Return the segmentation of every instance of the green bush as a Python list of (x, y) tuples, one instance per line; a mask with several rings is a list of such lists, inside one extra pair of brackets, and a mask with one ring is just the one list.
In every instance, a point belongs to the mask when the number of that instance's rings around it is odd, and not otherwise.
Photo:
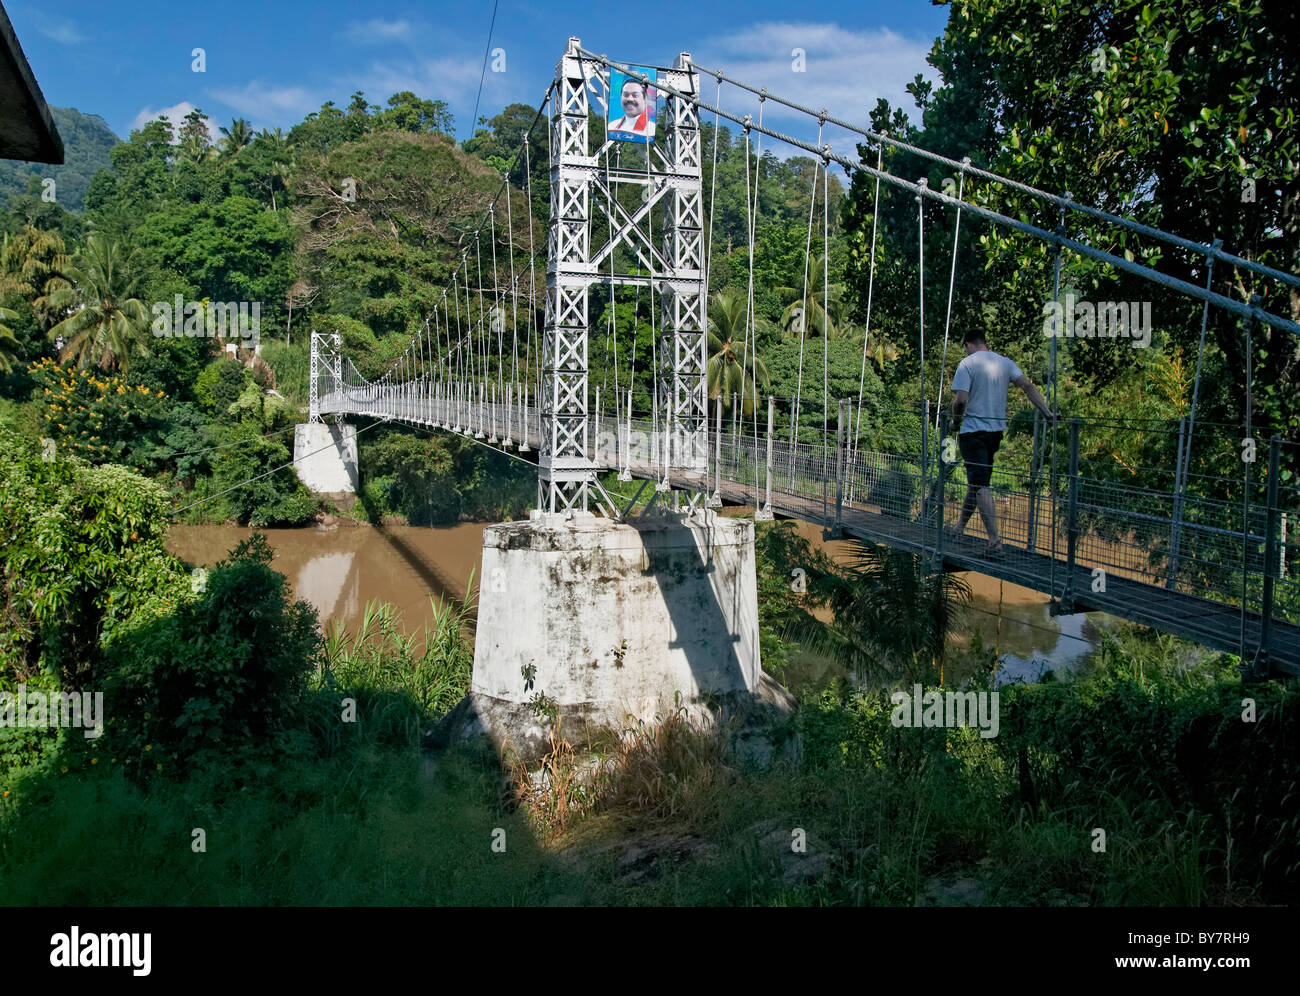
[(278, 341), (269, 341), (262, 344), (261, 356), (275, 376), (275, 388), (291, 403), (300, 407), (307, 404), (309, 393), (310, 358), (309, 347), (305, 344), (286, 345)]
[(241, 524), (248, 524), (256, 528), (301, 525), (314, 516), (318, 506), (316, 499), (305, 488), (289, 463), (293, 459), (291, 437), (286, 434), (264, 437), (258, 420), (249, 419), (236, 424), (221, 427), (219, 437), (223, 443), (239, 442), (214, 453), (212, 460), (214, 489), (218, 492), (231, 489), (222, 499), (228, 516)]
[(386, 514), (401, 513), (412, 525), (445, 525), (457, 521), (461, 508), (461, 494), (457, 487), (456, 467), (446, 441), (403, 431), (392, 431), (382, 435), (363, 448), (361, 459), (365, 481), (362, 498), (372, 519), (381, 520)]
[(68, 689), (77, 688), (91, 676), (102, 644), (164, 609), (184, 580), (179, 563), (164, 552), (168, 499), (164, 489), (116, 465), (93, 467), (74, 457), (46, 461), (33, 443), (0, 433), (0, 536), (6, 537), (0, 553), (1, 585), (6, 623), (0, 633), (1, 680), (24, 680), (50, 668)]
[(235, 402), (252, 379), (251, 373), (237, 361), (224, 356), (207, 365), (198, 376), (194, 389), (195, 398), (202, 407), (220, 419), (225, 416), (231, 404)]
[(263, 535), (255, 533), (209, 571), (199, 597), (184, 601), (170, 614), (114, 643), (108, 652), (107, 743), (133, 774), (187, 765), (206, 752), (225, 753), (263, 746), (299, 722), (306, 679), (317, 660), (321, 646), (316, 613), (306, 601), (290, 602), (287, 579), (269, 567), (273, 554)]

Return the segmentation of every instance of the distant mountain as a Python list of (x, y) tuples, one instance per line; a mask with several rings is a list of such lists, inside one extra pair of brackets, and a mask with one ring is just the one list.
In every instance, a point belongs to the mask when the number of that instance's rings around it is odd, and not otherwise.
[(52, 177), (56, 182), (55, 190), (58, 203), (71, 212), (82, 213), (83, 201), (92, 177), (98, 170), (112, 167), (108, 151), (120, 141), (100, 115), (83, 113), (74, 108), (50, 107), (51, 112), (65, 149), (65, 165), (59, 166), (0, 159), (0, 205), (12, 194), (25, 192), (31, 175), (43, 178)]

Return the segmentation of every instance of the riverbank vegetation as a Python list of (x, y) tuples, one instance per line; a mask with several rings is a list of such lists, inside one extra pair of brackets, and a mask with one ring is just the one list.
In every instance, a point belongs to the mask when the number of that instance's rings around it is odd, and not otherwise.
[[(10, 536), (38, 527), (4, 553), (4, 689), (103, 690), (102, 731), (0, 727), (0, 904), (295, 904), (574, 903), (1183, 905), (1295, 902), (1300, 882), (1295, 799), (1300, 703), (1293, 681), (1242, 686), (1232, 660), (1128, 627), (1106, 635), (1082, 674), (1030, 686), (1002, 686), (998, 736), (981, 738), (979, 728), (904, 728), (892, 724), (891, 689), (937, 686), (941, 664), (949, 690), (990, 691), (984, 650), (936, 655), (931, 622), (904, 603), (925, 593), (924, 575), (871, 550), (850, 570), (823, 560), (783, 522), (759, 526), (758, 561), (764, 636), (794, 653), (819, 634), (813, 610), (853, 590), (879, 604), (870, 652), (891, 666), (796, 685), (801, 707), (754, 742), (701, 731), (676, 713), (580, 752), (556, 728), (552, 753), (531, 769), (472, 752), (422, 753), (423, 733), (467, 690), (472, 656), (464, 611), (443, 610), (421, 636), (406, 636), (389, 608), (372, 607), (357, 630), (318, 631), (313, 609), (293, 600), (256, 534), (208, 572), (190, 572), (163, 551), (166, 493), (137, 476), (69, 458), (47, 463), (33, 446), (1, 439), (0, 530)], [(850, 611), (820, 629), (825, 651), (846, 664), (860, 660), (859, 619)], [(806, 586), (790, 586), (794, 566), (806, 571)]]

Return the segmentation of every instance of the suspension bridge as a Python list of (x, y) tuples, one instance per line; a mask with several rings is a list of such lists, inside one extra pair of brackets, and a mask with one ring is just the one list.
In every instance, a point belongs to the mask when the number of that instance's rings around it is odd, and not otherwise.
[[(1211, 307), (1238, 319), (1248, 344), (1263, 326), (1296, 335), (1300, 325), (1265, 310), (1258, 296), (1244, 302), (1211, 290), (1216, 262), (1292, 289), (1300, 278), (1139, 223), (876, 134), (679, 57), (671, 68), (650, 69), (612, 61), (571, 39), (536, 116), (546, 121), (551, 210), (542, 250), (532, 217), (532, 150), (527, 132), (515, 160), (523, 166), (524, 191), (504, 183), (463, 249), (441, 301), (399, 358), (380, 377), (363, 378), (336, 335), (311, 334), (310, 418), (387, 420), (464, 436), (537, 463), (539, 510), (569, 518), (594, 512), (619, 520), (657, 508), (692, 515), (725, 503), (752, 506), (756, 520), (782, 516), (819, 523), (830, 537), (851, 537), (915, 554), (936, 570), (976, 570), (1047, 594), (1057, 612), (1103, 611), (1240, 656), (1250, 677), (1300, 673), (1300, 597), (1295, 530), (1300, 488), (1283, 482), (1281, 468), (1300, 465), (1300, 442), (1275, 435), (1255, 440), (1248, 369), (1244, 425), (1197, 421), (1200, 360), (1189, 415), (1174, 420), (1013, 417), (991, 479), (1005, 552), (991, 556), (975, 519), (970, 537), (950, 535), (966, 485), (944, 404), (944, 375), (961, 218), (968, 214), (1042, 241), (1056, 252), (1054, 298), (1061, 291), (1061, 255), (1070, 252), (1202, 302), (1201, 343)], [(814, 195), (834, 164), (874, 180), (900, 190), (917, 199), (922, 275), (926, 205), (940, 204), (956, 212), (948, 303), (934, 400), (925, 381), (924, 277), (920, 276), (921, 405), (892, 412), (862, 394), (836, 398), (829, 393), (828, 346), (814, 347), (814, 321), (798, 316), (799, 385), (793, 398), (756, 396), (753, 265), (759, 176), (746, 177), (750, 237), (745, 362), (754, 366), (746, 396), (709, 390), (708, 299), (712, 206), (703, 189), (701, 112), (714, 115), (714, 166), (719, 122), (735, 122), (761, 158), (763, 138), (815, 156)], [(1069, 237), (1064, 219), (1078, 213), (1202, 259), (1205, 285), (1197, 285)], [(603, 331), (615, 383), (590, 384), (589, 351), (601, 341), (588, 309), (629, 290), (647, 301), (654, 360), (640, 368), (615, 322)], [(628, 80), (662, 100), (653, 136), (633, 145), (614, 134), (590, 149), (589, 115), (614, 118)], [(1002, 183), (1059, 211), (1060, 224), (1047, 230), (964, 198), (966, 178)], [(947, 165), (960, 180), (955, 194), (892, 174), (883, 163), (887, 146)], [(818, 142), (803, 142), (762, 123), (769, 100), (818, 121)], [(827, 123), (861, 137), (879, 150), (875, 166), (836, 154), (821, 138)], [(759, 96), (759, 115), (734, 113), (722, 106), (723, 85)], [(872, 320), (869, 288), (859, 383), (865, 383)], [(1057, 340), (1052, 338), (1047, 386), (1055, 410)], [(633, 483), (635, 498), (621, 494), (602, 474)], [(718, 85), (711, 103), (701, 87), (707, 78)], [(873, 217), (871, 265), (874, 283), (876, 223)]]

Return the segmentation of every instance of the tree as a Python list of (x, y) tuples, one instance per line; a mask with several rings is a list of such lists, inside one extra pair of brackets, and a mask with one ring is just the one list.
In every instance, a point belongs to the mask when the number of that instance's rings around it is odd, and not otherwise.
[(57, 234), (29, 225), (15, 235), (5, 237), (0, 252), (0, 301), (12, 307), (20, 304), (30, 310), (40, 332), (46, 330), (58, 314), (58, 310), (51, 301), (52, 292), (72, 287), (68, 275), (71, 264), (66, 252), (64, 240)]
[[(828, 284), (826, 280), (827, 257), (823, 254), (808, 260), (808, 269), (806, 275), (806, 287), (780, 287), (778, 292), (794, 296), (794, 300), (787, 306), (781, 317), (782, 330), (795, 337), (801, 337), (806, 334), (834, 338), (840, 334), (836, 319), (840, 312), (843, 293), (843, 286), (833, 282)], [(824, 307), (830, 307), (829, 315)]]
[(710, 398), (723, 398), (724, 407), (731, 407), (733, 395), (742, 398), (742, 410), (747, 414), (752, 413), (757, 403), (759, 386), (767, 386), (769, 378), (766, 364), (757, 356), (752, 342), (746, 343), (747, 300), (738, 290), (721, 291), (714, 297), (709, 308), (707, 383)]
[(333, 101), (326, 101), (319, 111), (308, 114), (303, 122), (293, 127), (289, 133), (289, 142), (299, 148), (326, 151), (337, 149), (348, 142), (356, 141), (371, 130), (372, 120), (368, 113), (346, 113), (335, 105)]
[(247, 120), (242, 118), (233, 119), (229, 127), (224, 126), (219, 129), (223, 139), (221, 143), (221, 152), (224, 158), (232, 158), (253, 142), (254, 134)]
[(0, 232), (15, 233), (24, 227), (33, 226), (44, 230), (56, 232), (69, 241), (79, 240), (84, 227), (82, 219), (65, 208), (61, 200), (52, 201), (46, 199), (42, 178), (34, 174), (29, 177), (25, 192), (11, 194), (5, 204), (6, 213), (0, 216)]
[[(20, 344), (6, 324), (0, 324), (0, 372), (7, 373), (11, 370), (20, 350)], [(18, 313), (9, 308), (0, 307), (0, 323), (18, 319)]]
[(174, 127), (165, 117), (147, 123), (132, 133), (127, 141), (114, 146), (109, 152), (113, 170), (102, 170), (93, 177), (85, 201), (88, 211), (97, 212), (111, 203), (118, 205), (135, 219), (141, 219), (167, 201), (173, 195), (172, 164), (178, 150), (173, 144)]
[[(301, 275), (309, 286), (320, 289), (319, 309), (330, 313), (345, 314), (371, 325), (377, 332), (404, 333), (413, 325), (421, 325), (442, 299), (441, 290), (450, 282), (452, 266), (460, 262), (459, 244), (482, 223), (489, 203), (500, 189), (502, 179), (485, 165), (437, 136), (379, 132), (323, 154), (305, 154), (293, 182), (294, 220), (301, 237), (298, 244)], [(527, 208), (519, 191), (510, 191), (517, 266), (525, 265), (528, 245)], [(495, 205), (499, 263), (508, 270), (504, 225), (505, 202)], [(485, 234), (480, 244), (485, 267), (491, 263), (490, 242)], [(477, 264), (472, 235), (467, 241), (472, 275)], [(411, 183), (412, 176), (424, 177), (423, 182)], [(484, 280), (491, 283), (490, 271), (485, 270)]]
[(453, 129), (453, 117), (446, 101), (422, 100), (409, 90), (391, 95), (387, 102), (387, 108), (375, 115), (374, 124), (375, 131), (401, 131), (416, 134), (430, 133), (450, 137)]
[(142, 354), (147, 352), (143, 337), (149, 321), (143, 303), (133, 296), (141, 277), (138, 249), (97, 233), (91, 235), (69, 272), (72, 288), (55, 291), (50, 297), (55, 306), (75, 309), (72, 314), (49, 330), (49, 339), (65, 338), (62, 359), (76, 358), (79, 366), (84, 368), (92, 362), (102, 366), (127, 369), (132, 353)]
[[(1300, 68), (1293, 55), (1300, 41), (1300, 9), (1285, 0), (1184, 4), (1171, 0), (1067, 0), (1039, 8), (1010, 0), (959, 0), (930, 58), (946, 79), (933, 98), (945, 121), (926, 116), (927, 133), (938, 124), (953, 132), (956, 120), (995, 122), (998, 141), (989, 166), (998, 172), (1138, 220), (1206, 244), (1219, 236), (1229, 251), (1294, 272), (1300, 271), (1300, 128), (1294, 111), (1300, 100)], [(1255, 338), (1256, 356), (1247, 356), (1241, 321), (1212, 307), (1209, 325), (1229, 373), (1209, 385), (1216, 417), (1239, 422), (1244, 412), (1243, 370), (1254, 363), (1256, 419), (1285, 434), (1300, 420), (1300, 337), (1264, 328)], [(1103, 300), (1150, 299), (1174, 345), (1196, 354), (1201, 303), (1066, 253), (1062, 279)], [(1039, 306), (1050, 296), (1052, 253), (1025, 238), (993, 230), (980, 247), (1007, 317)], [(1071, 237), (1147, 263), (1197, 285), (1206, 283), (1205, 260), (1074, 214), (1066, 220)], [(1214, 289), (1242, 301), (1259, 292), (1268, 310), (1300, 319), (1300, 292), (1219, 263), (1214, 270)], [(1070, 345), (1077, 372), (1103, 385), (1122, 375), (1128, 359), (1110, 343), (1087, 339)], [(973, 196), (1002, 211), (1054, 228), (1056, 213), (1015, 192), (979, 185)]]
[(194, 108), (186, 116), (180, 130), (178, 138), (183, 157), (189, 161), (197, 163), (207, 157), (212, 148), (208, 117), (198, 108)]
[(883, 371), (888, 363), (896, 361), (899, 357), (899, 349), (886, 338), (880, 335), (872, 335), (867, 346), (867, 355), (875, 364), (878, 369)]
[(263, 328), (280, 321), (286, 292), (293, 281), (293, 234), (284, 215), (265, 211), (257, 201), (243, 196), (231, 196), (219, 202), (189, 205), (150, 216), (136, 233), (141, 246), (156, 266), (173, 265), (198, 287), (200, 295), (222, 302), (258, 302)]
[(253, 143), (252, 149), (266, 164), (263, 171), (264, 179), (258, 182), (269, 191), (271, 199), (271, 210), (277, 210), (276, 190), (287, 190), (287, 182), (295, 164), (295, 160), (291, 144), (278, 126), (274, 131), (263, 130)]
[[(490, 163), (515, 164), (509, 175), (510, 183), (522, 189), (526, 186), (525, 159), (531, 168), (531, 182), (534, 198), (534, 214), (542, 218), (545, 214), (549, 196), (549, 165), (546, 154), (546, 117), (538, 114), (536, 108), (522, 103), (513, 103), (504, 108), (500, 113), (485, 122), (487, 128), (478, 128), (462, 145), (464, 151)], [(530, 153), (526, 158), (522, 146), (526, 133), (530, 144)]]
[(189, 590), (182, 566), (165, 553), (168, 499), (165, 488), (115, 465), (93, 466), (79, 460), (46, 460), (35, 443), (11, 433), (0, 433), (0, 512), (0, 532), (8, 538), (0, 550), (0, 609), (6, 624), (0, 628), (0, 674), (7, 683), (36, 679), (49, 668), (56, 671), (64, 689), (99, 687), (96, 670), (103, 648), (150, 616), (158, 617), (179, 590)]

